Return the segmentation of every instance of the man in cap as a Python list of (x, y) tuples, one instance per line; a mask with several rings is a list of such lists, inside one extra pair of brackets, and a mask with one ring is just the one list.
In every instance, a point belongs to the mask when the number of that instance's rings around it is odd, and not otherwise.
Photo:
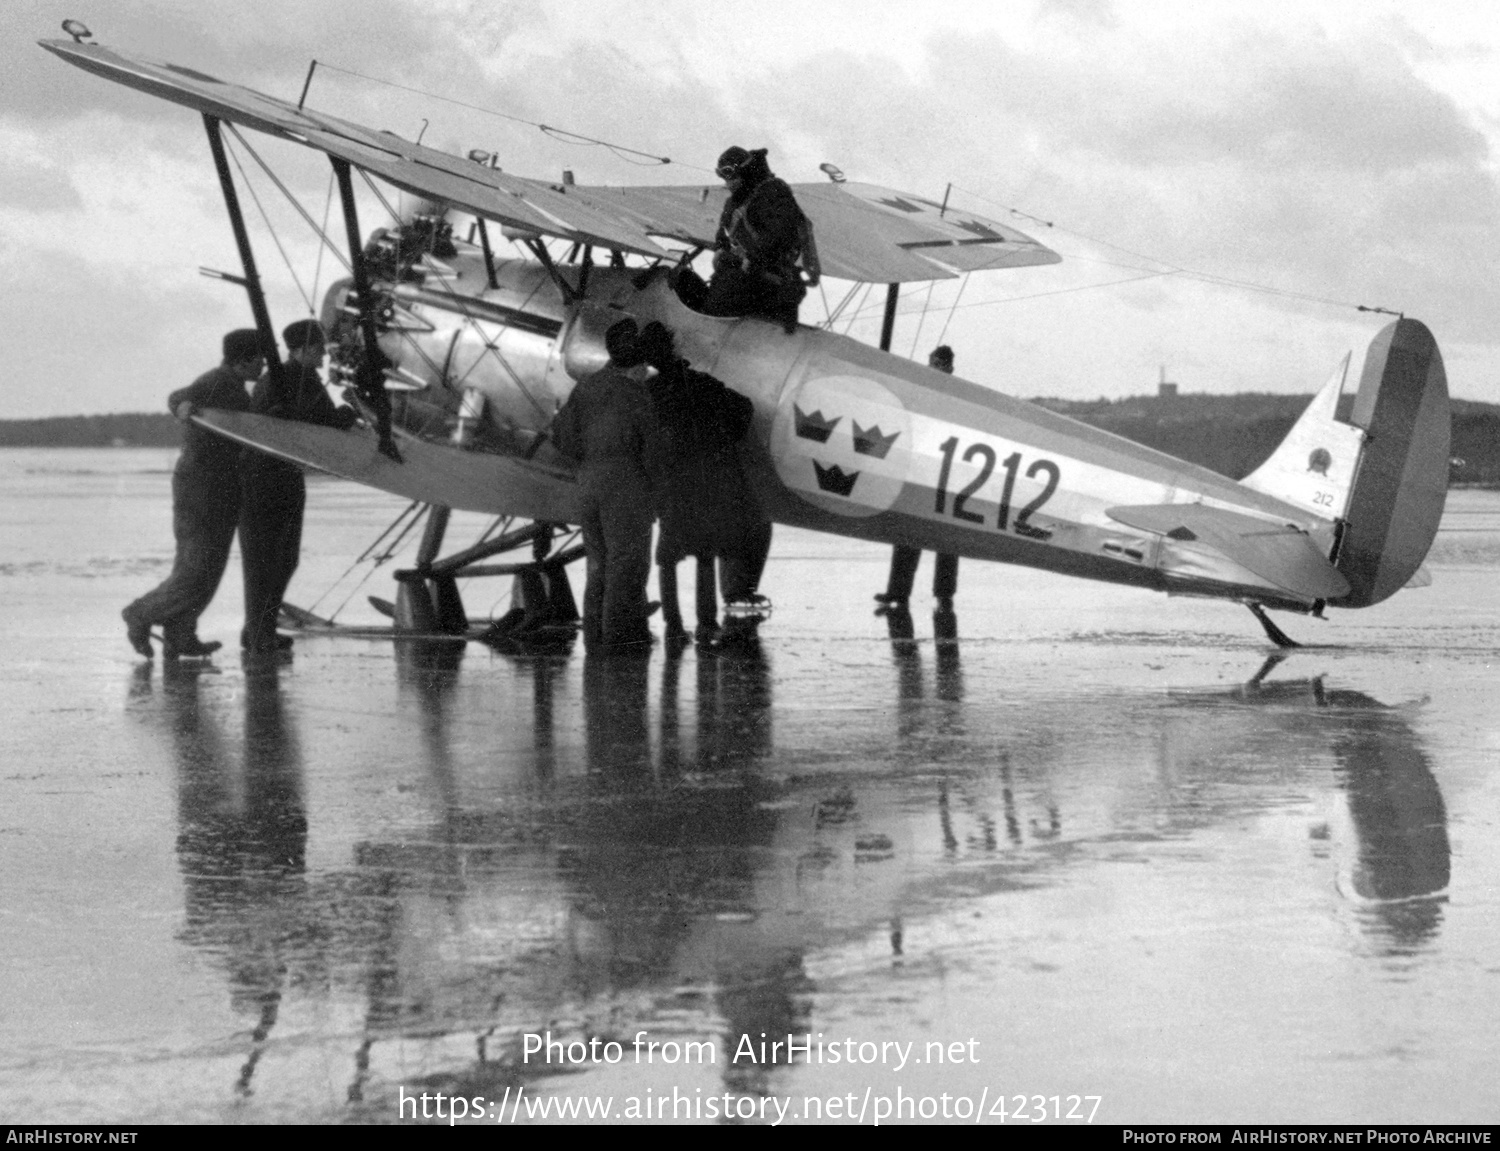
[(703, 310), (713, 316), (757, 315), (782, 324), (789, 333), (795, 330), (799, 305), (806, 292), (801, 269), (808, 271), (807, 283), (816, 284), (818, 276), (811, 226), (787, 184), (772, 174), (766, 159), (767, 149), (748, 150), (734, 145), (723, 152), (715, 168), (729, 191), (716, 234), (714, 268)]
[(259, 377), (265, 364), (255, 330), (234, 330), (222, 338), (223, 363), (169, 397), (168, 406), (184, 423), (182, 451), (173, 474), (173, 525), (177, 548), (173, 568), (164, 583), (123, 609), (128, 639), (139, 654), (152, 658), (151, 626), (161, 624), (165, 659), (206, 657), (222, 645), (216, 641), (204, 642), (196, 636), (197, 619), (211, 601), (223, 575), (241, 508), (240, 446), (234, 442), (188, 421), (196, 408), (249, 411), (251, 401), (245, 385)]
[[(886, 592), (874, 596), (881, 606), (876, 613), (904, 610), (908, 604), (921, 556), (921, 549), (897, 544), (893, 550)], [(939, 552), (935, 558), (933, 593), (940, 611), (950, 611), (957, 584), (958, 556)], [(954, 353), (951, 347), (945, 344), (933, 349), (929, 356), (928, 366), (951, 376), (954, 370)]]
[[(276, 631), (283, 596), (298, 565), (306, 489), (301, 466), (265, 453), (247, 452), (244, 468), (244, 501), (239, 528), (245, 591), (246, 618), (240, 645), (254, 655), (289, 649), (292, 641)], [(319, 322), (307, 318), (288, 325), (282, 333), (289, 353), (280, 373), (270, 373), (254, 388), (251, 410), (270, 416), (348, 429), (358, 418), (352, 409), (333, 404), (319, 374), (326, 352), (324, 332)]]
[(650, 651), (646, 589), (651, 563), (651, 538), (654, 515), (654, 474), (660, 454), (658, 425), (644, 380), (647, 374), (636, 321), (625, 317), (607, 329), (605, 340), (611, 363), (579, 383), (552, 423), (552, 440), (560, 452), (578, 463), (582, 528), (587, 556), (587, 575), (583, 615), (583, 633), (586, 649), (597, 652)]

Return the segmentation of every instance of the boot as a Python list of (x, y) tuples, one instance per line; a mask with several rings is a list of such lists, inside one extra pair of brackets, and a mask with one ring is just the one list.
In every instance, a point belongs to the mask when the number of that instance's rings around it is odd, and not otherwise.
[[(274, 632), (272, 637), (254, 646), (253, 650), (262, 652), (288, 651), (293, 647), (294, 641), (293, 637)], [(240, 638), (240, 645), (242, 649), (248, 651), (252, 650), (251, 639), (248, 630), (242, 630)]]
[(154, 657), (154, 650), (151, 643), (150, 625), (135, 612), (132, 604), (121, 611), (122, 616), (127, 628), (127, 638), (134, 650), (145, 658), (150, 659)]
[(168, 638), (163, 641), (163, 658), (170, 661), (182, 658), (206, 658), (223, 647), (220, 641), (202, 641), (195, 634), (179, 638)]

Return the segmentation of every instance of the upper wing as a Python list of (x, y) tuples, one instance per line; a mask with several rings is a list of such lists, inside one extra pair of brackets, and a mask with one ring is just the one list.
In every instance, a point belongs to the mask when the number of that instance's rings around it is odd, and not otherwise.
[(917, 197), (868, 184), (844, 182), (794, 185), (799, 203), (814, 224), (823, 272), (838, 278), (884, 283), (944, 278), (965, 272), (1060, 263), (1060, 256), (1024, 233), (966, 211), (960, 211)]
[[(963, 272), (1058, 263), (1061, 257), (1024, 233), (969, 212), (947, 209), (938, 203), (871, 184), (827, 182), (791, 185), (799, 205), (813, 222), (822, 272), (835, 278), (876, 283), (909, 282), (951, 278)], [(712, 244), (726, 193), (722, 187), (639, 186), (622, 188), (578, 188), (577, 192), (631, 214), (653, 236), (704, 246)]]
[[(659, 239), (707, 247), (714, 239), (724, 191), (708, 187), (583, 187), (515, 177), (471, 161), (322, 113), (183, 67), (128, 56), (97, 45), (47, 39), (40, 46), (88, 72), (215, 117), (315, 148), (375, 175), (394, 186), (514, 228), (571, 241), (656, 257), (669, 255)], [(1022, 233), (968, 212), (945, 211), (936, 203), (871, 185), (819, 183), (793, 186), (800, 204), (814, 224), (823, 272), (836, 278), (887, 283), (949, 278), (961, 272), (1059, 262), (1059, 255)]]

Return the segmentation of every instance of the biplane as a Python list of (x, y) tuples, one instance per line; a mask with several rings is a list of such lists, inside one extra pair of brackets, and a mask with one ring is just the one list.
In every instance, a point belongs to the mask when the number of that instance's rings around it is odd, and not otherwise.
[[(1351, 362), (1347, 355), (1270, 458), (1239, 482), (888, 351), (901, 285), (1058, 262), (1059, 255), (1011, 226), (925, 198), (848, 180), (827, 164), (828, 182), (792, 185), (814, 228), (823, 276), (888, 287), (879, 348), (823, 328), (700, 315), (676, 293), (672, 269), (712, 246), (725, 190), (701, 186), (596, 187), (513, 177), (480, 152), (463, 158), (180, 66), (137, 59), (90, 42), (86, 28), (68, 21), (70, 38), (40, 44), (75, 67), (201, 113), (242, 260), (242, 277), (269, 360), (276, 363), (276, 344), (224, 146), (225, 130), (249, 150), (242, 128), (327, 154), (344, 211), (349, 276), (327, 294), (322, 319), (334, 338), (332, 369), (367, 422), (345, 431), (245, 413), (200, 412), (198, 422), (255, 448), (432, 506), (415, 568), (400, 574), (399, 622), (418, 629), (463, 630), (456, 578), (525, 569), (484, 560), (529, 543), (542, 563), (553, 526), (577, 522), (573, 468), (549, 443), (549, 424), (576, 382), (605, 365), (604, 330), (621, 316), (666, 324), (688, 362), (754, 401), (754, 426), (741, 449), (745, 468), (771, 519), (782, 524), (1249, 606), (1273, 642), (1291, 645), (1266, 609), (1321, 616), (1327, 607), (1367, 607), (1427, 578), (1422, 565), (1443, 514), (1449, 467), (1449, 407), (1442, 357), (1427, 327), (1403, 316), (1373, 337), (1348, 420), (1335, 412)], [(365, 239), (357, 218), (354, 173), (437, 206)], [(531, 523), (440, 559), (448, 508), (515, 517)], [(528, 251), (524, 259), (498, 258), (490, 227)], [(473, 218), (466, 238), (456, 234), (453, 213)]]

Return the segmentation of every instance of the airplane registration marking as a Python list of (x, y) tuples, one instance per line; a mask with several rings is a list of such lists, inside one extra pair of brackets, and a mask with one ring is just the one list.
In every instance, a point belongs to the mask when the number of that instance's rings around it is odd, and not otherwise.
[(792, 493), (821, 510), (843, 517), (869, 517), (892, 512), (981, 533), (997, 532), (1034, 541), (1056, 540), (1063, 525), (1109, 525), (1104, 509), (1115, 504), (1171, 503), (1174, 492), (1161, 482), (1137, 479), (1044, 446), (1014, 440), (985, 428), (911, 411), (891, 387), (867, 377), (838, 373), (795, 381), (780, 395), (766, 445), (779, 479)]
[[(983, 515), (970, 512), (964, 509), (964, 502), (979, 490), (992, 474), (996, 460), (994, 451), (985, 444), (974, 444), (965, 453), (964, 458), (965, 462), (971, 462), (976, 455), (982, 456), (984, 462), (979, 474), (954, 498), (953, 509), (954, 518), (980, 524), (984, 522)], [(956, 437), (948, 441), (956, 445)]]
[[(1043, 472), (1047, 476), (1043, 490), (1016, 515), (1013, 528), (1016, 534), (1037, 539), (1046, 538), (1050, 533), (1031, 524), (1029, 519), (1055, 494), (1061, 478), (1060, 467), (1051, 459), (1041, 458), (1032, 462), (1026, 473), (1027, 478), (1035, 480)], [(963, 454), (963, 461), (970, 464), (977, 458), (983, 461), (978, 474), (953, 498), (951, 516), (977, 525), (986, 522), (983, 514), (968, 511), (964, 504), (990, 480), (996, 465), (996, 453), (990, 445), (975, 441)], [(939, 445), (942, 458), (934, 499), (934, 511), (940, 515), (945, 514), (954, 457), (960, 442), (959, 437), (951, 436)], [(995, 525), (1000, 531), (1008, 531), (1015, 483), (1022, 459), (1018, 450), (1004, 459), (1005, 478)]]

